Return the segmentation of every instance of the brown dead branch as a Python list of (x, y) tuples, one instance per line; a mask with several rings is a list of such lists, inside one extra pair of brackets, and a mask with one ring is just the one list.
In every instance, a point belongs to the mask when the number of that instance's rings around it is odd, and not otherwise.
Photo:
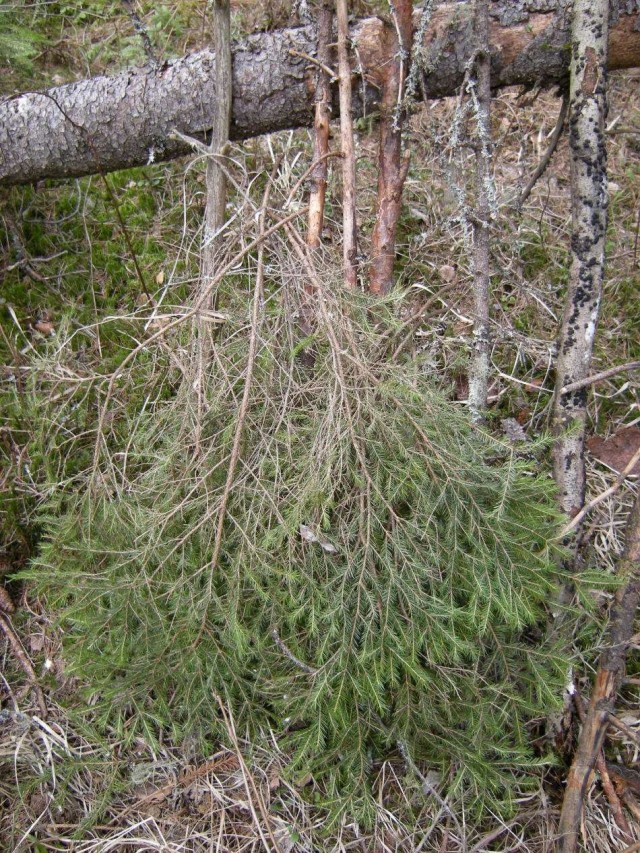
[(537, 167), (536, 167), (527, 184), (520, 194), (517, 200), (516, 206), (520, 208), (524, 205), (534, 187), (547, 168), (552, 158), (562, 134), (569, 108), (569, 98), (567, 94), (564, 94), (562, 100), (557, 121), (551, 136), (550, 142)]
[(48, 713), (43, 691), (39, 684), (34, 668), (15, 631), (8, 613), (0, 613), (0, 628), (4, 634), (13, 653), (20, 666), (26, 675), (35, 693), (41, 718), (46, 719)]
[(631, 371), (640, 369), (640, 361), (634, 361), (613, 367), (599, 373), (587, 377), (581, 380), (572, 383), (561, 388), (560, 393), (567, 394), (585, 388), (623, 372)]
[(379, 295), (389, 293), (394, 284), (393, 271), (397, 225), (401, 207), (403, 188), (409, 165), (409, 151), (402, 152), (402, 108), (411, 52), (413, 34), (412, 17), (412, 0), (399, 0), (391, 7), (394, 27), (387, 27), (384, 36), (384, 53), (388, 58), (380, 73), (382, 94), (380, 109), (377, 210), (372, 240), (369, 288), (372, 293)]
[(640, 599), (640, 495), (634, 503), (627, 525), (625, 550), (620, 562), (618, 573), (626, 582), (618, 591), (611, 614), (607, 646), (602, 653), (588, 711), (584, 721), (577, 749), (569, 772), (559, 825), (559, 850), (563, 853), (573, 853), (576, 849), (583, 803), (589, 779), (605, 739), (610, 714), (614, 711), (617, 692), (624, 678), (626, 662), (626, 652), (633, 633), (634, 622)]
[(609, 772), (609, 766), (605, 759), (602, 750), (596, 760), (596, 769), (600, 775), (602, 787), (608, 801), (616, 824), (620, 830), (625, 841), (633, 841), (633, 836), (629, 824), (623, 811), (621, 801)]

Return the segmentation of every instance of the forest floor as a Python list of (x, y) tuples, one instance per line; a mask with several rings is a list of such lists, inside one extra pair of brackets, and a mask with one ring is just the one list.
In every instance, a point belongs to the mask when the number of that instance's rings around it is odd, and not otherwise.
[[(115, 730), (98, 741), (77, 712), (92, 702), (91, 685), (66, 671), (61, 633), (45, 601), (33, 596), (28, 585), (12, 578), (37, 552), (41, 507), (56, 476), (46, 449), (66, 440), (46, 401), (64, 393), (67, 365), (59, 357), (61, 340), (82, 339), (81, 356), (88, 369), (108, 375), (136, 343), (123, 344), (105, 318), (135, 317), (170, 288), (173, 304), (186, 299), (198, 269), (198, 229), (203, 207), (203, 168), (181, 161), (99, 178), (13, 189), (3, 194), (1, 337), (0, 499), (3, 510), (0, 562), (1, 675), (0, 704), (0, 848), (13, 851), (284, 851), (541, 851), (552, 851), (566, 765), (532, 767), (533, 780), (508, 822), (489, 816), (479, 824), (451, 811), (438, 776), (407, 786), (401, 756), (393, 756), (376, 769), (380, 808), (375, 827), (366, 832), (348, 818), (326, 833), (324, 811), (309, 804), (312, 779), (286, 782), (286, 760), (274, 737), (271, 751), (258, 750), (238, 733), (235, 744), (207, 756), (165, 741), (159, 748)], [(495, 180), (499, 207), (493, 237), (493, 366), (490, 429), (511, 438), (534, 440), (549, 430), (555, 344), (566, 282), (570, 221), (567, 134), (521, 212), (516, 197), (546, 149), (561, 103), (555, 93), (506, 91), (494, 100)], [(397, 248), (400, 308), (406, 317), (421, 311), (406, 347), (451, 399), (464, 405), (471, 338), (471, 256), (454, 186), (466, 192), (474, 177), (464, 158), (446, 146), (458, 100), (448, 99), (420, 107), (413, 115), (407, 141), (413, 151)], [(612, 76), (608, 126), (610, 218), (604, 298), (593, 361), (593, 373), (640, 358), (640, 71)], [(607, 490), (640, 445), (640, 372), (621, 372), (597, 384), (589, 395), (588, 502)], [(33, 60), (33, 88), (103, 70), (119, 49), (125, 62), (143, 61), (136, 38), (121, 17), (115, 34), (108, 15), (73, 21), (73, 38), (64, 27)], [(279, 179), (282, 194), (293, 187), (310, 163), (310, 133), (282, 133), (233, 147), (234, 175), (247, 188), (282, 155)], [(581, 556), (584, 565), (613, 572), (623, 546), (624, 523), (638, 484), (639, 469), (588, 515)], [(181, 2), (178, 13), (161, 4), (149, 20), (158, 49), (180, 53), (207, 40), (201, 2)], [(610, 757), (630, 768), (639, 767), (640, 673), (636, 653), (616, 711), (628, 730), (610, 734)], [(585, 850), (624, 850), (599, 779), (594, 775), (587, 794), (582, 832)], [(358, 121), (357, 142), (360, 224), (364, 235), (370, 234), (375, 181), (376, 123), (374, 116)], [(593, 648), (582, 652), (575, 680), (586, 694), (611, 595), (596, 592), (601, 619), (584, 628)], [(340, 236), (337, 175), (333, 174), (325, 240), (327, 262), (339, 268)], [(5, 92), (24, 84), (25, 71), (3, 70)], [(631, 794), (628, 819), (640, 839), (640, 811)], [(239, 17), (238, 31), (265, 24)], [(274, 24), (284, 12), (271, 9)]]

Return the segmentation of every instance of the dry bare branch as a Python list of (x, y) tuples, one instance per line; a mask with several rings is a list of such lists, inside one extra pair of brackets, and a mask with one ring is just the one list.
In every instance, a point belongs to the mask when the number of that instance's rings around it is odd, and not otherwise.
[(626, 581), (618, 591), (611, 614), (607, 646), (602, 653), (588, 711), (584, 721), (577, 749), (568, 776), (559, 827), (559, 850), (563, 853), (572, 853), (576, 850), (584, 797), (590, 776), (605, 739), (610, 714), (614, 711), (617, 692), (625, 676), (626, 652), (633, 633), (635, 616), (640, 602), (640, 495), (635, 500), (627, 525), (625, 550), (618, 568), (618, 575)]

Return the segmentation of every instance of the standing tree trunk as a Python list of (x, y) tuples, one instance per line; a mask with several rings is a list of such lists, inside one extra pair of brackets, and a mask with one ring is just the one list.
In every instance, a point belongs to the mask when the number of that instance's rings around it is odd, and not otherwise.
[(213, 42), (216, 59), (215, 76), (216, 99), (206, 172), (206, 200), (202, 248), (201, 274), (202, 282), (205, 289), (214, 278), (220, 244), (219, 235), (225, 221), (227, 193), (227, 182), (222, 160), (226, 153), (229, 141), (232, 109), (232, 98), (230, 10), (229, 0), (213, 0)]
[(474, 308), (473, 353), (469, 381), (468, 401), (472, 419), (477, 422), (484, 418), (487, 406), (490, 365), (490, 225), (493, 191), (491, 121), (491, 65), (489, 15), (489, 0), (476, 0), (474, 25), (477, 39), (475, 58), (475, 86), (471, 81), (470, 88), (477, 128), (475, 143), (476, 177), (476, 207), (473, 222)]
[(310, 177), (311, 185), (309, 204), (309, 223), (307, 237), (307, 245), (313, 249), (320, 248), (324, 217), (324, 209), (327, 183), (329, 142), (329, 129), (331, 114), (331, 80), (327, 69), (331, 64), (331, 50), (333, 13), (331, 0), (322, 0), (317, 19), (318, 42), (317, 51), (317, 58), (321, 66), (318, 70), (314, 122), (314, 144), (313, 167)]
[[(216, 296), (212, 289), (212, 283), (215, 279), (217, 268), (221, 261), (221, 232), (225, 222), (227, 193), (226, 175), (222, 161), (228, 147), (231, 121), (232, 99), (230, 5), (229, 0), (213, 0), (213, 42), (216, 59), (215, 70), (216, 102), (212, 120), (211, 140), (206, 165), (206, 197), (200, 265), (200, 278), (198, 300), (205, 312), (215, 308)], [(209, 369), (212, 348), (211, 327), (206, 318), (196, 317), (195, 365), (196, 374), (193, 386), (197, 396), (197, 416), (195, 434), (195, 453), (200, 454), (201, 432), (206, 403), (207, 373)]]
[(563, 387), (589, 376), (593, 344), (599, 313), (602, 290), (607, 214), (607, 185), (605, 132), (609, 3), (605, 0), (575, 0), (573, 12), (569, 126), (570, 131), (572, 219), (571, 261), (569, 282), (559, 343), (554, 404), (554, 428), (558, 437), (555, 449), (554, 472), (563, 510), (572, 518), (582, 508), (585, 490), (584, 447), (586, 420), (586, 388), (562, 394)]
[(389, 27), (385, 34), (385, 52), (387, 60), (382, 69), (382, 85), (378, 177), (377, 214), (372, 236), (371, 262), (369, 288), (372, 293), (380, 295), (388, 293), (394, 285), (393, 269), (395, 258), (395, 245), (398, 219), (400, 214), (403, 188), (409, 165), (409, 151), (402, 152), (402, 137), (401, 128), (403, 116), (404, 96), (411, 54), (413, 31), (412, 17), (413, 11), (413, 0), (396, 0), (396, 4), (391, 5), (394, 27)]
[(356, 204), (355, 161), (352, 112), (351, 70), (349, 61), (348, 48), (349, 31), (348, 26), (347, 0), (336, 0), (336, 11), (338, 39), (339, 87), (341, 141), (343, 161), (343, 267), (345, 282), (352, 287), (357, 286), (357, 237)]

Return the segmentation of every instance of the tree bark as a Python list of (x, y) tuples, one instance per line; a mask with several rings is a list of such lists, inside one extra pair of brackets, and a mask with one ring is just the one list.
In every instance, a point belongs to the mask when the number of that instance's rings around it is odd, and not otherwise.
[(357, 285), (357, 241), (355, 157), (353, 131), (353, 101), (349, 57), (347, 0), (336, 0), (337, 45), (339, 72), (340, 131), (341, 135), (342, 165), (343, 225), (342, 231), (343, 247), (343, 270), (345, 282), (354, 289)]
[(591, 358), (602, 293), (607, 217), (607, 181), (605, 136), (606, 98), (608, 0), (575, 0), (573, 13), (569, 127), (570, 133), (572, 224), (570, 273), (562, 325), (560, 332), (554, 404), (554, 428), (558, 436), (554, 456), (554, 473), (562, 509), (572, 518), (583, 508), (585, 487), (584, 444), (587, 413), (585, 389), (562, 393), (564, 387), (583, 379), (590, 374)]
[(390, 292), (394, 283), (393, 275), (397, 226), (402, 204), (402, 193), (409, 166), (409, 151), (402, 152), (402, 130), (404, 97), (412, 46), (412, 0), (396, 0), (392, 10), (395, 26), (389, 25), (386, 32), (388, 61), (381, 72), (380, 136), (378, 166), (377, 212), (372, 238), (369, 290), (374, 294), (383, 295)]
[[(206, 50), (155, 68), (131, 69), (110, 77), (97, 77), (38, 93), (10, 97), (0, 104), (0, 185), (34, 182), (44, 178), (66, 178), (142, 165), (191, 153), (189, 143), (175, 136), (174, 131), (206, 141), (216, 100), (214, 52)], [(316, 43), (314, 27), (303, 27), (250, 36), (235, 46), (233, 57), (233, 113), (231, 139), (243, 139), (274, 131), (312, 124), (316, 69), (301, 54), (314, 54)], [(491, 7), (492, 86), (552, 84), (567, 80), (570, 32), (566, 0), (493, 0)], [(423, 54), (430, 70), (423, 83), (428, 96), (434, 98), (454, 94), (464, 78), (466, 64), (475, 49), (472, 2), (447, 2), (436, 7), (425, 34)], [(609, 69), (640, 66), (640, 0), (617, 0), (611, 13)], [(376, 17), (356, 21), (349, 32), (358, 54), (365, 80), (386, 61), (381, 48), (384, 23)], [(374, 107), (379, 94), (374, 86), (364, 87), (368, 111)], [(354, 88), (354, 116), (362, 115), (361, 85)]]
[[(331, 112), (331, 77), (324, 68), (319, 68), (317, 77), (314, 128), (315, 133), (314, 140), (313, 168), (310, 175), (309, 221), (307, 237), (307, 245), (314, 250), (321, 246), (328, 169), (329, 139)], [(317, 13), (318, 23), (318, 36), (317, 57), (324, 67), (330, 68), (332, 58), (330, 44), (332, 40), (333, 18), (333, 10), (330, 0), (323, 0)]]
[[(210, 155), (207, 160), (206, 179), (207, 194), (204, 221), (202, 249), (202, 284), (206, 290), (215, 275), (219, 260), (218, 253), (220, 242), (219, 233), (224, 224), (226, 217), (227, 185), (226, 174), (222, 161), (228, 148), (232, 108), (232, 67), (230, 9), (229, 0), (213, 0), (213, 38), (216, 55), (221, 57), (221, 61), (215, 63), (216, 81), (216, 90), (220, 93), (214, 105), (215, 111), (212, 117), (212, 129), (209, 149)], [(212, 307), (213, 294), (209, 296), (211, 303), (208, 307)]]
[(487, 408), (490, 367), (490, 312), (491, 198), (494, 194), (493, 183), (491, 120), (491, 57), (489, 51), (489, 0), (476, 0), (475, 26), (477, 42), (475, 69), (475, 87), (471, 89), (476, 115), (475, 152), (476, 168), (476, 194), (475, 213), (472, 225), (473, 233), (473, 256), (474, 278), (473, 285), (474, 307), (473, 349), (469, 379), (469, 390), (468, 401), (472, 419), (476, 424), (484, 420)]

